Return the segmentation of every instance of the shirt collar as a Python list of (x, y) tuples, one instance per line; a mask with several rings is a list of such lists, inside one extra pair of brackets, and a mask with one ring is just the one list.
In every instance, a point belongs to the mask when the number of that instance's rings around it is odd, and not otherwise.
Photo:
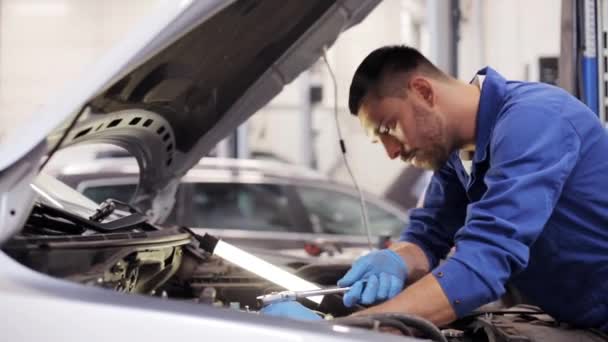
[(493, 69), (489, 67), (486, 67), (477, 72), (477, 75), (481, 75), (485, 76), (482, 87), (476, 121), (476, 126), (475, 153), (473, 161), (478, 162), (484, 161), (487, 157), (487, 148), (496, 119), (502, 107), (506, 88), (506, 79)]
[(481, 90), (483, 86), (483, 82), (485, 79), (485, 75), (476, 74), (470, 83), (476, 86)]
[[(459, 158), (463, 161), (472, 161), (475, 153), (475, 144), (473, 143), (464, 147), (459, 150)], [(472, 80), (471, 80), (470, 84), (475, 85), (481, 91), (483, 87), (483, 82), (485, 78), (485, 75), (482, 75), (476, 74)]]

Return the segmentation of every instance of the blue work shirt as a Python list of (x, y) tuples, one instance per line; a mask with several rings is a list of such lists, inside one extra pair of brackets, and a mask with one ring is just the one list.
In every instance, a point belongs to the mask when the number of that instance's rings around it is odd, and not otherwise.
[[(470, 177), (466, 172), (457, 152), (452, 153), (447, 163), (433, 175), (422, 208), (412, 210), (410, 223), (400, 239), (418, 244), (427, 256), (432, 270), (459, 318), (480, 306), (495, 300), (505, 293), (505, 285), (509, 280), (530, 303), (537, 305), (558, 320), (584, 327), (595, 327), (608, 331), (608, 135), (595, 114), (581, 102), (560, 88), (538, 83), (508, 81), (491, 68), (485, 68), (478, 73), (486, 75), (481, 92), (476, 124), (475, 153)], [(438, 261), (444, 258), (454, 245), (455, 253), (438, 267)]]

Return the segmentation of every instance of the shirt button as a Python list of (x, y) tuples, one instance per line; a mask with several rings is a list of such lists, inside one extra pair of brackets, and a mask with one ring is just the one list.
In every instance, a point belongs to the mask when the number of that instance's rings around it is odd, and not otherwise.
[(462, 302), (458, 299), (456, 299), (455, 301), (454, 299), (454, 304), (459, 304)]
[(437, 271), (436, 276), (440, 278), (443, 277), (444, 273), (443, 275), (443, 272), (438, 272)]

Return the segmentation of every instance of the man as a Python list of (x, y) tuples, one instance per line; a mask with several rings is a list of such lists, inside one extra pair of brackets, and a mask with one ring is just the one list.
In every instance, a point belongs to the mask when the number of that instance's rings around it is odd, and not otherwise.
[[(608, 135), (593, 112), (565, 91), (545, 84), (508, 81), (491, 68), (482, 69), (471, 83), (465, 83), (444, 74), (415, 49), (403, 46), (391, 46), (377, 49), (364, 59), (356, 71), (350, 88), (349, 109), (369, 132), (383, 144), (389, 157), (411, 162), (416, 166), (435, 170), (422, 207), (412, 211), (410, 223), (397, 243), (386, 250), (375, 251), (359, 259), (337, 284), (353, 287), (344, 297), (345, 305), (382, 303), (367, 309), (365, 313), (398, 312), (420, 315), (439, 325), (448, 323), (503, 295), (507, 281), (514, 285), (529, 303), (537, 305), (558, 320), (582, 327), (595, 327), (608, 332)], [(440, 264), (453, 247), (453, 254)], [(284, 307), (282, 315), (290, 315)]]

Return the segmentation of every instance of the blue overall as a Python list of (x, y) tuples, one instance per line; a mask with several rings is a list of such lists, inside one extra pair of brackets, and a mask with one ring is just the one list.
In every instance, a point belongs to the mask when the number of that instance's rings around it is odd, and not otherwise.
[[(537, 305), (556, 319), (583, 327), (593, 327), (608, 331), (608, 135), (593, 112), (575, 98), (559, 88), (544, 84), (508, 81), (491, 68), (485, 68), (478, 73), (485, 76), (476, 121), (475, 153), (470, 177), (466, 172), (456, 151), (442, 168), (434, 173), (422, 208), (412, 210), (410, 223), (401, 236), (401, 240), (416, 243), (426, 254), (434, 274), (459, 317), (504, 295), (507, 280), (520, 291), (529, 303)], [(445, 258), (451, 247), (455, 247), (454, 255), (438, 266), (438, 260)]]

